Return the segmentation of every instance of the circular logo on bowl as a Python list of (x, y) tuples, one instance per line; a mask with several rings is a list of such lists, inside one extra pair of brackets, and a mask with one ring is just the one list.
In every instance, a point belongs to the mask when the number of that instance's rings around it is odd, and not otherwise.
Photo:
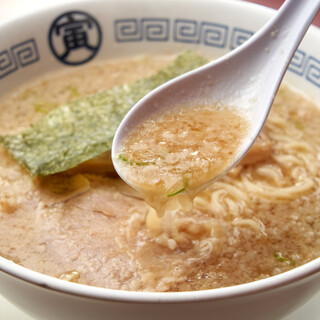
[(62, 62), (69, 65), (77, 65), (85, 63), (92, 59), (97, 53), (101, 44), (101, 35), (102, 37), (101, 29), (97, 21), (90, 15), (84, 12), (78, 11), (71, 11), (64, 13), (55, 19), (51, 26), (49, 33), (49, 43), (52, 51), (57, 58)]

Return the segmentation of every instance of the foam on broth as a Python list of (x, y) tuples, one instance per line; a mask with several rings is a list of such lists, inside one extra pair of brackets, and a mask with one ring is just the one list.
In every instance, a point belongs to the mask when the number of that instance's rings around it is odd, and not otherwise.
[(122, 173), (128, 182), (145, 197), (146, 201), (162, 216), (171, 199), (175, 197), (173, 201), (182, 200), (185, 208), (192, 208), (193, 197), (210, 182), (222, 173), (233, 163), (248, 129), (248, 121), (234, 108), (229, 107), (197, 105), (198, 106), (183, 106), (177, 107), (160, 115), (155, 115), (137, 126), (129, 135), (122, 144), (119, 152), (115, 159), (120, 167)]
[[(195, 198), (193, 210), (187, 211), (177, 206), (160, 218), (136, 192), (110, 173), (74, 171), (45, 178), (33, 178), (10, 157), (0, 145), (0, 255), (33, 270), (67, 280), (89, 285), (115, 289), (143, 291), (183, 291), (218, 288), (267, 278), (299, 266), (320, 256), (320, 166), (319, 162), (320, 146), (319, 110), (309, 101), (282, 86), (276, 98), (262, 136), (250, 154), (226, 176), (203, 191)], [(116, 61), (109, 61), (59, 75), (55, 75), (30, 83), (1, 98), (0, 135), (20, 132), (41, 117), (45, 111), (39, 105), (53, 108), (57, 105), (74, 98), (75, 91), (81, 96), (150, 75), (174, 57), (162, 56), (148, 56)]]

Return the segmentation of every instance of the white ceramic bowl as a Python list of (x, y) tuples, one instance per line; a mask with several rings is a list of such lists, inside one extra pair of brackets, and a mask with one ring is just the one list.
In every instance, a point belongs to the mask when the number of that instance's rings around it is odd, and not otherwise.
[[(63, 68), (71, 68), (75, 65), (99, 59), (121, 57), (143, 53), (166, 53), (177, 52), (188, 47), (212, 56), (219, 56), (239, 45), (249, 37), (270, 18), (274, 11), (258, 6), (238, 1), (224, 0), (163, 0), (159, 1), (141, 0), (132, 1), (128, 0), (88, 0), (53, 6), (48, 9), (33, 13), (0, 26), (0, 95), (24, 82), (48, 72)], [(264, 280), (232, 287), (204, 291), (175, 293), (153, 293), (120, 291), (91, 287), (63, 281), (31, 271), (0, 257), (0, 289), (3, 296), (33, 317), (41, 319), (92, 319), (151, 319), (155, 320), (166, 319), (242, 319), (251, 320), (278, 319), (298, 308), (320, 289), (320, 258), (294, 270)], [(292, 61), (286, 80), (314, 99), (320, 101), (320, 30), (312, 26)], [(79, 50), (64, 57), (62, 41), (56, 33), (58, 24), (70, 21), (66, 12), (71, 12), (75, 19), (84, 20), (88, 19), (88, 15), (94, 18), (89, 37), (95, 49)]]

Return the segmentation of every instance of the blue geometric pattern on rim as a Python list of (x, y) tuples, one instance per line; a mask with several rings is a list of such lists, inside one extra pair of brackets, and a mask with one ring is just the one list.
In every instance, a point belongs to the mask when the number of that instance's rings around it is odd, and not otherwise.
[(123, 42), (140, 41), (144, 40), (149, 41), (168, 41), (169, 37), (169, 31), (170, 27), (169, 23), (169, 19), (165, 18), (144, 18), (139, 21), (134, 18), (130, 19), (126, 19), (116, 20), (114, 26), (115, 38), (117, 42)]
[(222, 48), (226, 47), (228, 35), (229, 27), (226, 25), (208, 22), (202, 22), (201, 25), (201, 30), (203, 39), (203, 43), (208, 46), (212, 46)]
[(251, 37), (254, 33), (254, 32), (239, 28), (235, 27), (235, 29), (234, 27), (231, 34), (230, 45), (230, 49), (232, 50), (234, 49), (243, 43)]
[(20, 67), (25, 67), (36, 62), (40, 60), (40, 58), (36, 42), (33, 38), (28, 40), (24, 41), (13, 46), (9, 50), (5, 50), (0, 53), (0, 79), (10, 74), (15, 71)]
[(143, 38), (147, 40), (148, 41), (168, 41), (169, 37), (169, 31), (170, 27), (168, 19), (163, 19), (157, 18), (159, 19), (151, 18), (145, 18), (141, 20), (141, 31), (143, 34)]
[(178, 19), (174, 21), (173, 37), (174, 41), (178, 42), (191, 43), (199, 43), (200, 41), (200, 30), (198, 22), (194, 20), (180, 19)]
[(303, 75), (305, 71), (306, 63), (305, 63), (307, 59), (306, 53), (301, 50), (298, 49), (295, 53), (288, 68), (288, 70), (289, 70), (301, 76)]
[(16, 45), (11, 48), (11, 50), (13, 54), (17, 59), (19, 63), (22, 67), (24, 67), (35, 62), (39, 60), (39, 55), (37, 47), (34, 39), (30, 39), (30, 40), (25, 41)]
[(306, 64), (307, 66), (305, 75), (306, 79), (315, 85), (320, 88), (320, 61), (315, 58), (311, 56), (309, 56)]
[(7, 50), (3, 50), (5, 51), (0, 52), (0, 79), (8, 75), (18, 69), (17, 64), (14, 56), (11, 56), (10, 52)]
[(173, 37), (174, 41), (178, 42), (191, 43), (198, 43), (202, 42), (206, 45), (215, 47), (224, 48), (226, 44), (228, 35), (228, 26), (220, 24), (208, 22), (198, 22), (194, 20), (182, 19), (176, 19), (174, 22)]
[[(206, 46), (214, 46), (220, 48), (228, 48), (233, 49), (240, 45), (252, 36), (252, 31), (236, 27), (231, 29), (229, 42), (228, 40), (229, 32), (229, 26), (205, 21), (199, 22), (195, 20), (181, 19), (175, 19), (173, 22), (172, 35), (170, 30), (171, 26), (169, 18), (143, 18), (141, 19), (131, 18), (119, 19), (114, 21), (115, 42), (148, 41), (171, 41), (178, 42), (199, 44), (201, 43)], [(25, 67), (40, 60), (40, 57), (35, 39), (32, 38), (15, 45), (8, 49), (0, 51), (0, 79), (1, 79), (14, 72), (21, 67)], [(298, 49), (295, 54), (289, 66), (288, 70), (299, 76), (304, 77), (307, 81), (320, 88), (320, 60), (312, 56), (308, 56), (304, 51)]]
[[(214, 46), (220, 48), (229, 48), (232, 50), (240, 45), (251, 37), (254, 33), (253, 31), (235, 27), (231, 28), (231, 33), (229, 30), (229, 26), (212, 22), (202, 21), (203, 22), (190, 19), (174, 19), (172, 25), (174, 27), (170, 31), (170, 21), (166, 18), (148, 18), (140, 19), (133, 18), (131, 19), (123, 19), (115, 20), (114, 24), (115, 30), (115, 42), (146, 41), (170, 41), (194, 44), (202, 44), (206, 46)], [(288, 70), (305, 79), (314, 85), (320, 88), (320, 60), (308, 55), (303, 51), (298, 49), (291, 61)], [(149, 36), (147, 25), (151, 24), (154, 29), (152, 36)], [(227, 40), (230, 32), (230, 39)]]
[(133, 18), (131, 19), (127, 19), (115, 20), (114, 25), (115, 38), (116, 42), (142, 41), (143, 36), (142, 38), (142, 34), (140, 30), (140, 24), (137, 19)]
[[(170, 40), (170, 23), (168, 18), (143, 18), (141, 19), (131, 18), (129, 19), (119, 19), (114, 21), (115, 40), (116, 42), (149, 41), (166, 41)], [(227, 43), (229, 27), (226, 25), (204, 21), (200, 23), (194, 20), (182, 19), (175, 19), (173, 25), (173, 38), (175, 42), (194, 43), (202, 43), (208, 46), (213, 46), (221, 48), (225, 48)]]

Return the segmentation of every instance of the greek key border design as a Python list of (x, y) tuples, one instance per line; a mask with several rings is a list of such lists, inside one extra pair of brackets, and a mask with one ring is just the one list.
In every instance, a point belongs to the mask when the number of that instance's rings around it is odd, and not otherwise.
[[(123, 43), (134, 41), (170, 41), (191, 44), (202, 44), (206, 46), (212, 46), (220, 48), (233, 50), (251, 37), (255, 32), (237, 27), (232, 27), (223, 24), (205, 21), (199, 21), (191, 19), (175, 19), (171, 22), (166, 18), (144, 18), (140, 19), (132, 18), (130, 19), (121, 19), (115, 20), (115, 41)], [(320, 89), (320, 61), (313, 56), (309, 56), (303, 51), (298, 49), (291, 61), (288, 70), (305, 79)], [(156, 29), (158, 23), (158, 39), (154, 37), (146, 37), (148, 24)]]
[(35, 63), (40, 60), (40, 56), (35, 39), (32, 38), (12, 46), (10, 49), (6, 49), (0, 52), (0, 79), (1, 79), (21, 68), (25, 67), (31, 64)]
[(170, 21), (166, 18), (143, 18), (141, 19), (131, 18), (129, 19), (125, 19), (115, 20), (114, 25), (114, 31), (116, 42), (130, 42), (146, 40), (147, 41), (168, 41), (169, 37)]
[[(115, 41), (119, 43), (146, 41), (155, 42), (165, 42), (169, 41), (193, 44), (202, 44), (206, 46), (213, 46), (219, 48), (232, 50), (243, 43), (253, 35), (253, 31), (212, 22), (206, 21), (200, 21), (189, 19), (175, 19), (171, 21), (167, 18), (156, 18), (147, 17), (139, 19), (135, 18), (120, 19), (114, 20), (114, 33)], [(32, 38), (16, 44), (11, 47), (0, 50), (0, 79), (2, 79), (18, 70), (39, 61), (40, 57), (36, 40)], [(289, 66), (288, 70), (305, 79), (320, 89), (320, 60), (312, 56), (307, 55), (303, 50), (298, 49), (295, 54)]]

